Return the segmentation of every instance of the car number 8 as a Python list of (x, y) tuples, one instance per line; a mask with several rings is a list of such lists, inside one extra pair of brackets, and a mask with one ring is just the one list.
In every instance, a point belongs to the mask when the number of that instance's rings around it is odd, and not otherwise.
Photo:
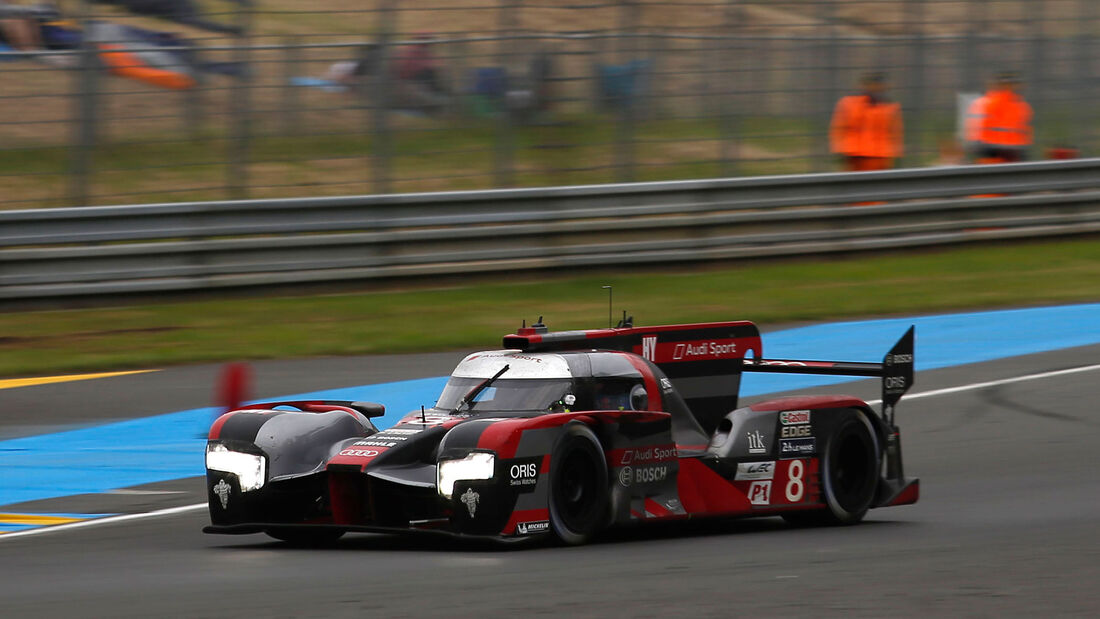
[(788, 469), (788, 481), (785, 488), (786, 499), (790, 502), (798, 502), (802, 499), (804, 491), (804, 484), (802, 479), (804, 471), (804, 466), (802, 460), (793, 460)]

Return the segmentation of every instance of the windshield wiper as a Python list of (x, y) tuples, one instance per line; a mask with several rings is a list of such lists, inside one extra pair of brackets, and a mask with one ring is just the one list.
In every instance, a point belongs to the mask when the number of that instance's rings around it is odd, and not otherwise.
[(464, 405), (469, 406), (472, 401), (484, 390), (489, 387), (492, 383), (509, 370), (510, 365), (505, 364), (500, 370), (491, 377), (483, 381), (471, 389), (457, 404), (453, 412), (456, 414), (461, 410)]

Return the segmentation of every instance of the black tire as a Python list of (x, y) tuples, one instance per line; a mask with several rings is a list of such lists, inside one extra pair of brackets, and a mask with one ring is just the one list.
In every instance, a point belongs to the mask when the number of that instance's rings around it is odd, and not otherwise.
[(549, 511), (551, 527), (556, 536), (565, 544), (576, 545), (587, 543), (604, 525), (608, 507), (608, 475), (604, 453), (596, 437), (589, 428), (579, 423), (569, 424), (556, 443), (552, 452), (549, 491)]
[(864, 412), (856, 410), (845, 411), (827, 440), (821, 463), (821, 480), (825, 509), (787, 513), (782, 516), (789, 523), (802, 526), (813, 525), (850, 525), (861, 521), (873, 502), (878, 483), (881, 463), (881, 447), (874, 428)]
[(332, 544), (344, 535), (344, 531), (336, 529), (316, 529), (289, 527), (283, 527), (265, 529), (265, 533), (274, 538), (296, 546), (323, 546)]

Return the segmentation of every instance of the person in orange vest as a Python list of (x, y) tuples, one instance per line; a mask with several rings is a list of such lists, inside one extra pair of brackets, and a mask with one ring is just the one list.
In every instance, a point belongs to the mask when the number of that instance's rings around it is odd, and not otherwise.
[(1033, 114), (1031, 106), (1017, 92), (1020, 82), (1016, 74), (1011, 72), (1003, 72), (997, 76), (990, 90), (980, 100), (985, 99), (981, 113), (976, 119), (978, 129), (976, 137), (980, 144), (977, 163), (1005, 163), (1025, 160), (1033, 139), (1033, 133), (1031, 123)]
[(994, 90), (993, 86), (994, 82), (991, 80), (987, 88), (987, 92), (974, 99), (967, 108), (963, 133), (969, 160), (976, 161), (981, 157), (984, 146), (981, 140), (982, 126), (986, 117), (986, 109), (989, 99), (989, 93)]
[(830, 150), (841, 157), (844, 169), (851, 171), (881, 170), (891, 168), (902, 152), (903, 132), (900, 105), (888, 99), (886, 95), (887, 84), (884, 74), (875, 72), (864, 75), (860, 82), (862, 93), (841, 98), (835, 108), (830, 128)]

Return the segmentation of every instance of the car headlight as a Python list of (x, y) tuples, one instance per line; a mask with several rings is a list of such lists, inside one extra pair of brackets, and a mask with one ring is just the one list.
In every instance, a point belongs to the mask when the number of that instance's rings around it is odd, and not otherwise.
[(494, 474), (495, 460), (494, 454), (483, 452), (473, 452), (460, 459), (440, 460), (437, 467), (437, 489), (440, 495), (448, 499), (452, 496), (455, 482), (459, 480), (480, 480), (492, 478)]
[(225, 445), (213, 443), (207, 445), (206, 458), (206, 469), (234, 474), (238, 479), (241, 491), (245, 492), (261, 488), (266, 480), (266, 461), (262, 455), (229, 450)]

